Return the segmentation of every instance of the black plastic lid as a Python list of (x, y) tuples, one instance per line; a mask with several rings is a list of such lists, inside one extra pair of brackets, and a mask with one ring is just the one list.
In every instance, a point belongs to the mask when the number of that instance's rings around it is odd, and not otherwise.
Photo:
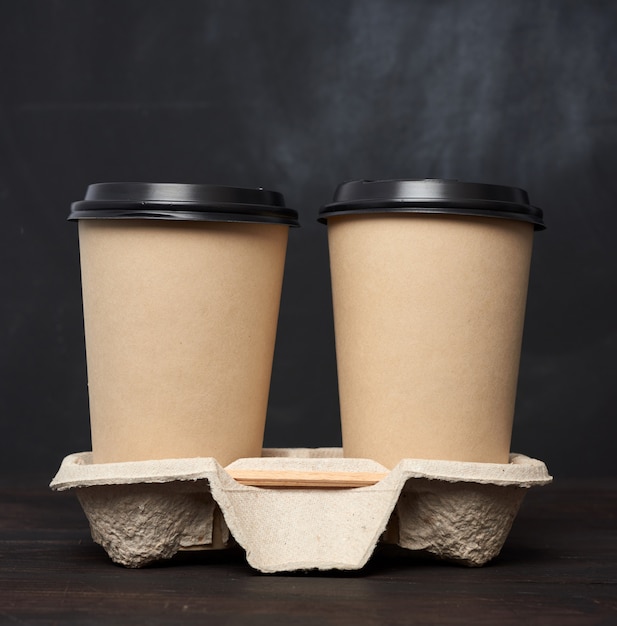
[(85, 199), (72, 204), (68, 220), (93, 219), (152, 219), (198, 221), (265, 223), (299, 226), (297, 211), (285, 207), (283, 195), (273, 191), (201, 184), (157, 183), (127, 183), (109, 182), (89, 185)]
[(435, 179), (409, 179), (407, 180), (362, 180), (345, 182), (336, 189), (332, 203), (323, 206), (319, 212), (319, 221), (325, 223), (329, 217), (354, 214), (410, 212), (414, 213), (483, 216), (502, 218), (528, 222), (533, 224), (537, 230), (545, 228), (542, 210), (531, 205), (527, 193), (523, 190), (515, 187), (463, 182), (457, 180)]

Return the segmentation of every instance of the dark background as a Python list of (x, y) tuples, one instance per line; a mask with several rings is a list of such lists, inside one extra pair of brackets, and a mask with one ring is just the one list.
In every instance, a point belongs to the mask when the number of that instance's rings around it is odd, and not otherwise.
[(340, 439), (326, 232), (315, 220), (318, 207), (329, 200), (338, 182), (358, 178), (445, 177), (523, 187), (544, 211), (548, 229), (536, 236), (512, 449), (545, 460), (554, 476), (615, 476), (617, 314), (615, 237), (617, 181), (617, 2), (552, 0), (295, 1), (5, 0), (0, 2), (0, 156), (2, 340), (0, 468), (5, 476), (37, 472), (51, 479), (64, 455), (89, 448), (88, 409), (76, 225), (65, 221), (71, 201), (82, 198), (88, 183), (114, 180), (210, 183), (277, 189), (300, 214), (303, 228), (291, 232), (266, 434), (266, 446), (339, 445)]

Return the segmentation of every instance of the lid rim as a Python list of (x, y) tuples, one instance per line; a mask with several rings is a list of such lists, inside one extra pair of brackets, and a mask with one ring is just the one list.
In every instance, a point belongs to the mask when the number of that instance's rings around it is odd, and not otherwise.
[(544, 229), (543, 210), (529, 203), (527, 193), (520, 188), (480, 183), (471, 183), (441, 179), (400, 179), (373, 181), (362, 180), (345, 182), (337, 187), (332, 201), (319, 209), (318, 222), (327, 223), (327, 219), (334, 216), (376, 213), (413, 213), (465, 215), (505, 218), (533, 223), (538, 231)]
[(532, 215), (518, 212), (504, 211), (489, 211), (471, 207), (467, 208), (463, 207), (457, 210), (440, 207), (394, 207), (374, 208), (363, 210), (348, 210), (334, 211), (330, 213), (322, 215), (318, 218), (318, 223), (327, 224), (327, 219), (335, 217), (377, 215), (400, 215), (404, 214), (452, 216), (484, 217), (494, 219), (508, 219), (514, 221), (519, 221), (528, 223), (533, 225), (536, 230), (544, 230), (546, 227), (543, 221)]
[(85, 199), (73, 202), (67, 220), (72, 221), (82, 219), (146, 219), (225, 222), (266, 223), (299, 226), (297, 211), (286, 207), (283, 195), (279, 192), (256, 188), (247, 188), (202, 184), (166, 183), (95, 183), (88, 186)]
[(259, 215), (252, 215), (244, 213), (239, 213), (208, 211), (178, 211), (152, 210), (133, 210), (125, 209), (104, 211), (100, 210), (84, 210), (73, 212), (67, 217), (67, 221), (92, 220), (142, 220), (210, 222), (269, 224), (296, 227), (300, 226), (299, 221), (292, 216), (287, 217), (283, 215), (270, 215), (263, 213)]

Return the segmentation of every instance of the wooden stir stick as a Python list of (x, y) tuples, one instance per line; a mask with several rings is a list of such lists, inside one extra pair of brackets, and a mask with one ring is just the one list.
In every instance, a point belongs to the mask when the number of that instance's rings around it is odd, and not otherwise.
[(249, 486), (275, 488), (329, 488), (334, 489), (363, 487), (374, 485), (386, 477), (388, 473), (364, 472), (334, 472), (312, 471), (266, 470), (228, 469), (227, 472), (238, 482), (243, 485)]

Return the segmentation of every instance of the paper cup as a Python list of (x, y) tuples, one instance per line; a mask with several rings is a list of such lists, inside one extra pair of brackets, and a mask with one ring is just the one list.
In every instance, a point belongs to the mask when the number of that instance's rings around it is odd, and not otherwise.
[(370, 457), (390, 468), (403, 458), (417, 458), (500, 463), (508, 463), (534, 227), (543, 228), (542, 212), (529, 204), (525, 191), (513, 188), (438, 180), (412, 180), (404, 181), (355, 181), (339, 186), (333, 203), (322, 208), (320, 217), (328, 226), (343, 446), (345, 457)]
[(89, 186), (85, 201), (74, 203), (69, 219), (79, 220), (79, 233), (93, 459), (98, 463), (193, 457), (215, 457), (223, 466), (240, 457), (260, 456), (261, 452), (289, 225), (297, 225), (297, 213), (285, 208), (282, 195), (268, 191), (199, 185), (129, 183), (106, 183)]

